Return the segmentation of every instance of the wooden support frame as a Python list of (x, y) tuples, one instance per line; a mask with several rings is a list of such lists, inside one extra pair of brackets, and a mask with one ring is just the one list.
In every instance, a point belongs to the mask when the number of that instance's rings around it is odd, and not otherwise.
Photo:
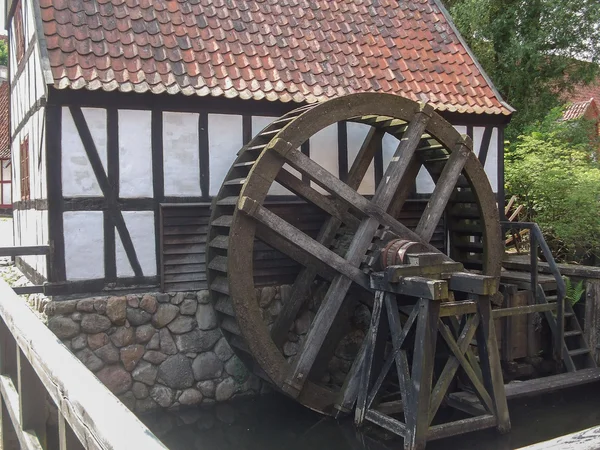
[[(424, 449), (427, 441), (492, 427), (504, 433), (511, 429), (496, 340), (491, 305), (491, 289), (498, 286), (498, 280), (491, 277), (469, 274), (455, 282), (456, 286), (471, 296), (470, 300), (457, 302), (420, 298), (413, 307), (402, 307), (402, 311), (410, 314), (405, 324), (401, 324), (395, 289), (377, 290), (370, 328), (358, 359), (363, 368), (352, 373), (360, 373), (355, 414), (355, 425), (360, 426), (369, 421), (403, 437), (405, 450)], [(438, 410), (448, 395), (450, 388), (459, 368), (464, 372), (477, 400), (472, 404), (465, 404), (452, 398), (448, 400), (448, 405), (466, 412), (474, 417), (433, 425)], [(387, 313), (393, 349), (378, 375), (372, 372), (375, 340), (379, 338), (382, 313)], [(380, 391), (393, 364), (395, 363), (400, 400), (383, 403), (378, 401)], [(442, 371), (433, 386), (434, 361), (439, 333), (441, 340), (450, 353)], [(414, 328), (414, 345), (410, 366), (405, 345), (406, 337)], [(469, 352), (474, 337), (477, 341), (479, 361)], [(382, 274), (373, 274), (372, 285), (384, 286)], [(403, 412), (403, 420), (393, 416)], [(473, 294), (473, 291), (487, 293), (483, 295)], [(457, 316), (464, 316), (462, 321), (457, 320)], [(351, 397), (348, 393), (344, 393), (344, 398)]]

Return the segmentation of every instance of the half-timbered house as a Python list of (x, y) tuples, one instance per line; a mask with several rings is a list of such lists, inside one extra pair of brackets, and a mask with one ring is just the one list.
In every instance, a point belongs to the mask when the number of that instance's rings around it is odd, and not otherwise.
[[(50, 291), (59, 294), (92, 292), (121, 287), (177, 291), (205, 289), (205, 235), (211, 199), (217, 192), (238, 150), (274, 118), (300, 105), (355, 92), (367, 91), (393, 93), (429, 103), (462, 132), (470, 135), (500, 202), (503, 198), (503, 130), (512, 113), (465, 44), (439, 0), (382, 1), (275, 0), (11, 0), (8, 9), (10, 44), (11, 128), (14, 180), (14, 225), (17, 245), (51, 245), (51, 255), (21, 257), (19, 263), (33, 279), (49, 282)], [(302, 149), (342, 180), (367, 131), (367, 126), (344, 124), (317, 134)], [(371, 194), (396, 144), (385, 140), (360, 193)], [(428, 196), (433, 186), (425, 171), (416, 178), (415, 199)], [(282, 189), (271, 192), (276, 199), (290, 201), (289, 192)]]
[(9, 85), (7, 77), (7, 70), (6, 66), (0, 66), (0, 215), (10, 215), (12, 208), (11, 181), (11, 159), (10, 142), (9, 119)]

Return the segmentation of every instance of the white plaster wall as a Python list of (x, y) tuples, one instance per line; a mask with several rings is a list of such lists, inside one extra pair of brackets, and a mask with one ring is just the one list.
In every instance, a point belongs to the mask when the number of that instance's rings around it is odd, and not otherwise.
[(252, 116), (252, 136), (254, 137), (260, 132), (267, 126), (274, 121), (278, 119), (278, 117), (266, 116)]
[[(367, 125), (349, 122), (347, 125), (348, 153), (348, 168), (350, 169), (371, 127)], [(360, 186), (358, 192), (364, 195), (372, 195), (375, 191), (375, 186), (374, 163), (372, 162), (368, 169)]]
[(151, 112), (140, 110), (119, 110), (118, 114), (119, 156), (119, 194), (121, 198), (130, 198), (153, 197), (152, 149), (151, 136)]
[(473, 130), (473, 150), (476, 156), (479, 157), (480, 152), (483, 138), (483, 136), (485, 129), (484, 127), (474, 127)]
[[(29, 118), (18, 134), (13, 136), (12, 150), (14, 163), (9, 168), (12, 172), (12, 180), (20, 180), (14, 184), (12, 195), (13, 201), (21, 201), (20, 182), (21, 177), (20, 156), (20, 143), (27, 135), (29, 139), (29, 164), (30, 186), (30, 199), (47, 199), (46, 185), (45, 130), (43, 126), (44, 114), (44, 107)], [(13, 215), (13, 228), (15, 235), (14, 245), (48, 245), (48, 232), (47, 211), (25, 210), (14, 210)], [(22, 260), (43, 276), (47, 277), (46, 257), (41, 255), (23, 256)]]
[(395, 137), (387, 133), (386, 133), (383, 140), (382, 145), (382, 154), (383, 168), (384, 174), (387, 169), (391, 160), (395, 153), (399, 145), (400, 141)]
[[(259, 133), (272, 122), (278, 119), (278, 117), (266, 116), (252, 116), (252, 136), (255, 137)], [(293, 193), (275, 181), (270, 188), (268, 192), (269, 195), (278, 196), (289, 196), (294, 195)], [(289, 172), (296, 176), (296, 177), (301, 178), (301, 174), (293, 168), (286, 163), (283, 167)]]
[(2, 180), (6, 181), (11, 179), (11, 168), (10, 164), (8, 160), (2, 160), (1, 159), (0, 164), (2, 167)]
[(432, 193), (435, 188), (435, 184), (428, 171), (422, 166), (417, 176), (416, 181), (416, 190), (418, 194), (428, 194)]
[(86, 211), (84, 212), (64, 212), (63, 218), (65, 249), (66, 276), (68, 280), (79, 280), (104, 278), (105, 274), (104, 265), (104, 246), (103, 215), (102, 211)]
[(497, 193), (499, 188), (498, 184), (498, 163), (499, 165), (498, 156), (498, 128), (494, 128), (491, 139), (486, 160), (484, 167), (485, 171), (488, 176), (493, 192)]
[(195, 113), (187, 113), (165, 112), (163, 116), (163, 156), (164, 178), (164, 191), (166, 196), (200, 196), (199, 148), (198, 121), (199, 115)]
[(243, 133), (242, 116), (238, 115), (208, 114), (209, 149), (210, 173), (210, 184), (209, 195), (215, 195), (218, 193), (224, 179), (243, 144)]
[[(339, 179), (339, 164), (338, 141), (338, 136), (337, 123), (326, 128), (313, 135), (310, 139), (310, 158)], [(311, 186), (322, 194), (327, 192), (314, 182), (311, 182)]]
[[(12, 133), (38, 99), (46, 95), (46, 87), (41, 66), (41, 61), (38, 42), (34, 41), (34, 49), (12, 91), (11, 100), (11, 131)], [(34, 19), (30, 2), (23, 0), (22, 11), (24, 22), (25, 47), (29, 44), (34, 31)], [(10, 68), (10, 74), (11, 84), (18, 67), (16, 45), (16, 39), (12, 38), (9, 52)], [(11, 23), (14, 31), (14, 17)], [(23, 53), (27, 54), (27, 47)]]
[(467, 126), (461, 125), (454, 125), (453, 127), (461, 134), (467, 134)]
[(2, 202), (0, 203), (7, 205), (7, 204), (11, 204), (12, 199), (11, 194), (11, 184), (2, 184)]
[[(103, 196), (74, 122), (69, 108), (63, 106), (62, 111), (62, 175), (63, 195), (67, 197), (88, 196)], [(106, 110), (98, 108), (82, 108), (83, 113), (105, 171), (106, 173), (106, 141), (107, 137), (106, 124)]]
[[(20, 210), (14, 212), (13, 219), (13, 225), (16, 231), (15, 240), (15, 245), (22, 246), (31, 246), (47, 244), (48, 240), (46, 222), (47, 224), (47, 211), (33, 210)], [(25, 256), (21, 257), (23, 261), (43, 276), (47, 277), (46, 257), (39, 255), (34, 255), (30, 256)]]
[[(144, 276), (156, 276), (155, 234), (154, 221), (154, 212), (150, 211), (123, 211), (124, 220), (131, 237), (134, 248)], [(116, 248), (116, 264), (118, 277), (131, 277), (135, 275), (124, 248), (118, 230), (115, 234)]]

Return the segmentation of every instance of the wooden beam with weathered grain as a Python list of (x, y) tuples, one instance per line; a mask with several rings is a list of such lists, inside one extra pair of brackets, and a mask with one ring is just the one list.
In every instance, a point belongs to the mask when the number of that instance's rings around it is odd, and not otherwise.
[(401, 278), (395, 282), (391, 283), (383, 276), (380, 277), (376, 274), (372, 274), (370, 284), (371, 288), (375, 290), (382, 290), (396, 294), (407, 295), (412, 297), (429, 299), (438, 301), (448, 299), (449, 295), (448, 284), (446, 280), (438, 280), (415, 276), (413, 277), (405, 277)]
[(239, 209), (255, 219), (274, 232), (295, 245), (301, 248), (349, 279), (358, 283), (359, 285), (368, 286), (368, 276), (355, 266), (351, 264), (346, 260), (310, 237), (267, 209), (262, 206), (257, 202), (247, 197), (241, 197), (239, 204)]
[[(433, 390), (430, 407), (430, 420), (432, 420), (435, 416), (460, 365), (461, 361), (455, 356), (450, 355), (449, 359), (443, 369)], [(467, 350), (474, 336), (479, 323), (479, 317), (473, 314), (467, 321), (456, 342), (459, 352), (463, 355)]]
[(11, 257), (33, 255), (48, 255), (50, 252), (50, 247), (47, 245), (43, 245), (39, 246), (18, 246), (0, 247), (0, 257)]
[(322, 194), (285, 169), (281, 169), (276, 178), (276, 181), (300, 197), (313, 204), (332, 216), (353, 228), (358, 227), (360, 220), (345, 209), (338, 206), (334, 200)]

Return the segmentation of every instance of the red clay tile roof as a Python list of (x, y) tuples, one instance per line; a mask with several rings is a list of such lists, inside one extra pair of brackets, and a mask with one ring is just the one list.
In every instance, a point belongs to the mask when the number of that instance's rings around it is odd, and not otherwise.
[(563, 120), (571, 120), (580, 118), (584, 116), (588, 110), (594, 103), (594, 99), (589, 99), (586, 101), (575, 102), (567, 106), (567, 107), (563, 113)]
[(10, 149), (9, 117), (9, 82), (2, 82), (0, 85), (0, 159), (9, 159), (11, 154)]
[(313, 102), (348, 93), (370, 91), (396, 93), (418, 100), (431, 102), (437, 109), (469, 113), (510, 114), (513, 110), (504, 103), (465, 47), (436, 0), (79, 0), (40, 0), (42, 19), (55, 86), (60, 89), (79, 89), (195, 95), (290, 102)]

